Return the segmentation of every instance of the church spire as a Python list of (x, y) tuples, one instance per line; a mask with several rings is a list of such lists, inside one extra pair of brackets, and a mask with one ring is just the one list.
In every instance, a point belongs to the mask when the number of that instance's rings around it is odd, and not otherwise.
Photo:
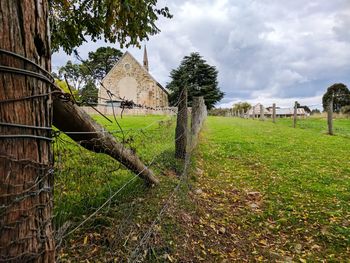
[(145, 45), (144, 49), (143, 64), (144, 68), (148, 71), (149, 71), (148, 59), (146, 46)]

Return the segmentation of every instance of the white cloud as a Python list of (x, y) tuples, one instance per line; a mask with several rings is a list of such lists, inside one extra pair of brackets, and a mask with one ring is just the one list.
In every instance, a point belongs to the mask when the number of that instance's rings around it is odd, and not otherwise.
[[(230, 105), (235, 101), (282, 101), (286, 104), (291, 104), (296, 100), (314, 104), (321, 103), (320, 98), (328, 86), (336, 82), (343, 82), (350, 85), (350, 30), (350, 2), (346, 0), (297, 0), (291, 1), (269, 0), (238, 0), (234, 1), (224, 0), (197, 0), (179, 1), (159, 1), (160, 6), (167, 4), (175, 17), (171, 19), (160, 18), (158, 25), (162, 31), (159, 35), (153, 36), (147, 44), (151, 72), (158, 81), (165, 85), (169, 80), (170, 70), (178, 66), (184, 56), (192, 52), (197, 51), (211, 64), (216, 66), (219, 71), (219, 86), (227, 94), (220, 105)], [(94, 50), (105, 42), (90, 43), (79, 49), (82, 54), (86, 56), (88, 52)], [(67, 57), (61, 53), (53, 57), (53, 66), (62, 65)], [(142, 62), (142, 50), (136, 49), (129, 50)]]

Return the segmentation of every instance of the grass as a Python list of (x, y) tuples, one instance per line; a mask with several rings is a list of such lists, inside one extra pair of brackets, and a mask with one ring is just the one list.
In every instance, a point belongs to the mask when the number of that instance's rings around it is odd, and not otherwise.
[[(278, 124), (266, 122), (228, 118), (209, 118), (207, 124), (207, 142), (200, 145), (200, 163), (207, 177), (216, 179), (214, 184), (220, 184), (222, 189), (227, 189), (227, 185), (244, 192), (258, 192), (260, 197), (259, 212), (249, 212), (241, 213), (239, 218), (231, 218), (240, 228), (247, 230), (245, 234), (249, 237), (263, 233), (256, 239), (257, 244), (251, 243), (248, 249), (252, 259), (271, 259), (272, 252), (282, 257), (288, 256), (294, 259), (317, 261), (322, 259), (335, 260), (347, 260), (349, 256), (350, 236), (350, 171), (349, 138), (341, 136), (329, 136), (324, 134), (321, 120), (316, 119), (299, 121), (299, 129), (290, 128), (287, 119), (278, 120)], [(348, 134), (350, 130), (350, 120), (337, 120), (336, 125), (342, 128), (343, 134)]]
[[(93, 153), (79, 146), (66, 135), (62, 135), (56, 141), (54, 145), (56, 160), (55, 197), (55, 215), (54, 220), (57, 227), (61, 226), (68, 220), (78, 221), (85, 216), (89, 215), (123, 185), (134, 177), (132, 173), (120, 166), (118, 162), (106, 155)], [(173, 165), (173, 158), (166, 158), (173, 146), (174, 127), (173, 122), (166, 123), (171, 117), (158, 116), (138, 117), (133, 117), (129, 116), (118, 120), (124, 131), (125, 140), (128, 146), (135, 150), (139, 157), (147, 164), (152, 162), (153, 158), (156, 158), (152, 167), (158, 175), (167, 165), (169, 166)], [(115, 122), (112, 124), (102, 117), (98, 116), (93, 117), (109, 131), (113, 131), (115, 136), (121, 141), (123, 136), (119, 131), (119, 128)], [(131, 184), (130, 188), (141, 183), (141, 179), (137, 179)], [(128, 195), (130, 189), (128, 188), (119, 195), (122, 196)]]
[[(154, 227), (149, 243), (142, 250), (144, 262), (231, 262), (235, 261), (296, 262), (346, 262), (350, 254), (350, 161), (349, 148), (350, 120), (335, 120), (336, 136), (325, 135), (325, 120), (319, 119), (299, 120), (297, 130), (290, 127), (292, 123), (290, 119), (278, 119), (278, 123), (219, 117), (208, 117), (197, 148), (194, 153), (188, 181), (181, 185), (180, 191), (172, 198), (168, 208)], [(150, 116), (146, 117), (124, 117), (120, 122), (125, 131), (125, 138), (147, 164), (157, 155), (153, 167), (162, 184), (155, 188), (148, 188), (138, 179), (127, 187), (88, 223), (67, 239), (58, 254), (62, 262), (78, 261), (119, 262), (128, 258), (162, 208), (178, 181), (177, 175), (182, 171), (181, 163), (173, 159), (174, 122), (157, 123), (165, 116)], [(58, 142), (56, 146), (60, 155), (56, 155), (57, 166), (55, 202), (56, 224), (60, 226), (68, 220), (79, 223), (90, 214), (133, 175), (124, 169), (115, 170), (118, 164), (106, 155), (91, 153), (73, 144), (65, 137), (68, 142)], [(116, 124), (110, 125), (103, 117), (96, 120), (112, 131), (117, 129)]]
[[(307, 118), (301, 118), (297, 120), (297, 128), (302, 129), (311, 129), (315, 132), (323, 134), (325, 134), (328, 132), (327, 119), (323, 117), (311, 117)], [(337, 118), (333, 120), (334, 130), (334, 134), (350, 138), (350, 120), (345, 118)], [(279, 125), (283, 125), (288, 127), (292, 127), (293, 123), (293, 119), (289, 118), (280, 118), (275, 122)]]

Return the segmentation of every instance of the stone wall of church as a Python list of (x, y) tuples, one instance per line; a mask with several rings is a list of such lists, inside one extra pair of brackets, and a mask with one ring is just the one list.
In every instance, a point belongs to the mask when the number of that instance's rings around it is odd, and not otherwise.
[[(151, 107), (168, 107), (168, 96), (164, 90), (158, 86), (155, 80), (151, 78), (146, 70), (132, 57), (127, 53), (116, 66), (111, 71), (105, 78), (103, 81), (103, 85), (118, 97), (127, 99), (128, 100), (133, 100), (135, 103)], [(100, 97), (109, 99), (107, 92), (104, 88), (100, 87)], [(100, 99), (100, 103), (105, 103), (105, 100)]]

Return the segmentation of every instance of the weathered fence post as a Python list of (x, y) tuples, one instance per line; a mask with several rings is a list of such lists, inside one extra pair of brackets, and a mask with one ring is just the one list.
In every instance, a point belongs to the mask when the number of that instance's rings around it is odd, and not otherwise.
[(295, 101), (294, 110), (293, 123), (293, 127), (296, 128), (297, 116), (297, 105), (298, 103), (299, 102)]
[(276, 105), (277, 104), (273, 103), (273, 107), (272, 118), (273, 123), (276, 123)]
[(330, 135), (334, 135), (333, 132), (333, 99), (334, 99), (332, 94), (331, 99), (328, 106), (327, 116), (328, 128), (328, 134)]
[(260, 120), (263, 121), (264, 121), (264, 109), (263, 105), (260, 105)]
[(188, 119), (187, 100), (187, 87), (185, 86), (182, 91), (180, 97), (180, 101), (178, 107), (177, 123), (175, 133), (175, 157), (181, 159), (185, 159), (186, 154), (187, 138)]
[(191, 141), (190, 145), (191, 149), (196, 145), (198, 135), (202, 127), (204, 121), (207, 115), (207, 111), (206, 106), (204, 101), (204, 97), (200, 96), (202, 97), (193, 97), (192, 103), (191, 124)]
[(199, 132), (201, 125), (201, 103), (200, 101), (205, 99), (202, 97), (193, 97), (192, 102), (191, 122), (191, 133), (195, 135), (196, 134)]

